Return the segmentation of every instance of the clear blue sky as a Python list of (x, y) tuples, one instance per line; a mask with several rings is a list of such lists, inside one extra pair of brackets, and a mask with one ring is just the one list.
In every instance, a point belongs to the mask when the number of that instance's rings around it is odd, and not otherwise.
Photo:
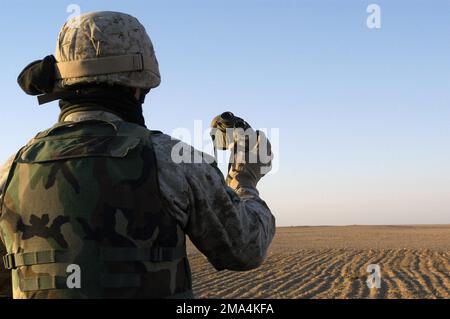
[[(170, 133), (177, 127), (193, 128), (193, 120), (210, 121), (213, 116), (229, 109), (245, 118), (256, 127), (279, 128), (281, 144), (278, 154), (280, 169), (261, 183), (261, 193), (277, 217), (279, 225), (406, 224), (417, 223), (450, 223), (450, 1), (342, 1), (248, 0), (74, 1), (2, 1), (0, 78), (1, 92), (0, 161), (4, 160), (39, 131), (53, 125), (58, 115), (57, 103), (41, 107), (36, 106), (35, 98), (24, 95), (16, 84), (17, 75), (26, 64), (54, 52), (58, 31), (68, 16), (66, 9), (70, 3), (80, 4), (82, 12), (102, 10), (122, 11), (136, 16), (146, 27), (155, 45), (163, 79), (162, 85), (152, 92), (144, 107), (149, 127)], [(371, 2), (381, 5), (382, 29), (368, 29), (366, 8)]]

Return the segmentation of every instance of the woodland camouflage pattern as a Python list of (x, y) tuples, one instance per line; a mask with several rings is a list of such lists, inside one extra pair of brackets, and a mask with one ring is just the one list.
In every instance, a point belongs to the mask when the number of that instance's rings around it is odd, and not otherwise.
[[(239, 172), (233, 172), (228, 180), (233, 189), (226, 185), (222, 175), (205, 155), (205, 163), (192, 164), (188, 163), (176, 164), (171, 159), (172, 148), (180, 142), (158, 132), (152, 132), (133, 124), (121, 121), (112, 114), (92, 111), (71, 114), (65, 123), (60, 123), (51, 129), (39, 134), (22, 149), (12, 166), (12, 172), (5, 195), (0, 218), (0, 235), (8, 253), (25, 253), (39, 251), (55, 251), (55, 262), (21, 266), (12, 270), (13, 298), (128, 298), (189, 297), (192, 286), (188, 260), (185, 256), (185, 235), (189, 236), (195, 245), (219, 271), (226, 269), (240, 271), (256, 268), (262, 263), (275, 231), (275, 218), (252, 184), (239, 185)], [(68, 289), (65, 284), (67, 264), (79, 264), (82, 270), (81, 289)], [(171, 247), (178, 253), (146, 261), (138, 251), (152, 247)], [(11, 161), (0, 170), (0, 188), (4, 188)], [(3, 295), (10, 293), (4, 284), (9, 273), (2, 268), (0, 280)], [(36, 277), (53, 277), (50, 283), (43, 279), (37, 284)], [(194, 156), (196, 149), (186, 146)]]
[[(140, 53), (151, 58), (155, 69), (158, 70), (158, 62), (156, 58), (153, 45), (145, 29), (137, 19), (124, 13), (104, 11), (84, 14), (71, 18), (65, 23), (60, 32), (55, 53), (55, 57), (58, 62), (76, 61), (121, 55)], [(55, 86), (61, 88), (78, 84), (97, 83), (105, 83), (111, 85), (120, 85), (137, 88), (148, 89), (157, 87), (161, 81), (160, 72), (154, 73), (147, 70), (137, 72), (129, 72), (65, 79), (57, 81)]]

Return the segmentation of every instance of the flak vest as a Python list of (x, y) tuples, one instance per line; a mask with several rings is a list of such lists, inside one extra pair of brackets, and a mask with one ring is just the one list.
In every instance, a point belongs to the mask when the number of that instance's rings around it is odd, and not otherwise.
[(157, 134), (135, 124), (119, 121), (86, 120), (88, 121), (59, 123), (50, 129), (39, 134), (28, 144), (17, 153), (4, 188), (0, 219), (0, 235), (8, 253), (3, 259), (5, 267), (12, 270), (13, 298), (192, 298), (191, 274), (186, 254), (184, 231), (174, 218), (168, 214), (158, 185), (157, 164), (152, 141), (152, 134)]

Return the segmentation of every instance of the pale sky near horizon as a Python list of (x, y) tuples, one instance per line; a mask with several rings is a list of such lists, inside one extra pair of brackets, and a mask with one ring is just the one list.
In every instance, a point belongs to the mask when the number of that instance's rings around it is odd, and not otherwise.
[[(151, 93), (144, 107), (148, 127), (170, 134), (177, 128), (194, 129), (194, 120), (203, 121), (205, 128), (215, 115), (229, 109), (248, 120), (255, 128), (279, 128), (280, 138), (276, 146), (278, 171), (264, 179), (260, 185), (261, 194), (273, 211), (279, 226), (298, 225), (397, 224), (450, 224), (450, 0), (427, 1), (411, 0), (388, 1), (262, 0), (207, 0), (112, 1), (100, 0), (28, 1), (2, 1), (0, 25), (2, 51), (0, 83), (1, 91), (0, 161), (2, 162), (39, 131), (53, 125), (58, 115), (57, 102), (38, 108), (35, 98), (24, 95), (16, 83), (17, 74), (30, 62), (53, 53), (59, 29), (70, 14), (65, 11), (69, 4), (78, 4), (83, 12), (104, 10), (125, 12), (137, 17), (146, 28), (154, 43), (162, 74), (162, 85)], [(369, 29), (366, 24), (368, 4), (377, 3), (381, 9), (381, 29)]]

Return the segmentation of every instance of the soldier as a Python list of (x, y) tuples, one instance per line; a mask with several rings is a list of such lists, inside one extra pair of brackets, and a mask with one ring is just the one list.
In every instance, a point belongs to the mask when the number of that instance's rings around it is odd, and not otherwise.
[[(266, 204), (259, 196), (256, 186), (263, 174), (262, 163), (236, 163), (232, 165), (226, 182), (212, 159), (187, 145), (183, 149), (203, 158), (201, 163), (175, 163), (171, 157), (173, 147), (180, 143), (167, 135), (146, 129), (142, 109), (145, 95), (160, 84), (160, 74), (152, 43), (142, 25), (132, 16), (114, 12), (94, 12), (71, 19), (63, 27), (59, 35), (55, 57), (49, 56), (26, 67), (19, 77), (19, 83), (26, 93), (39, 96), (40, 104), (59, 99), (61, 111), (58, 123), (35, 137), (0, 169), (1, 208), (0, 233), (3, 244), (5, 268), (11, 271), (13, 298), (193, 298), (190, 267), (186, 255), (185, 234), (218, 270), (246, 271), (256, 268), (262, 263), (275, 232), (275, 220)], [(264, 134), (260, 133), (256, 144), (246, 152), (256, 151), (266, 140)]]

